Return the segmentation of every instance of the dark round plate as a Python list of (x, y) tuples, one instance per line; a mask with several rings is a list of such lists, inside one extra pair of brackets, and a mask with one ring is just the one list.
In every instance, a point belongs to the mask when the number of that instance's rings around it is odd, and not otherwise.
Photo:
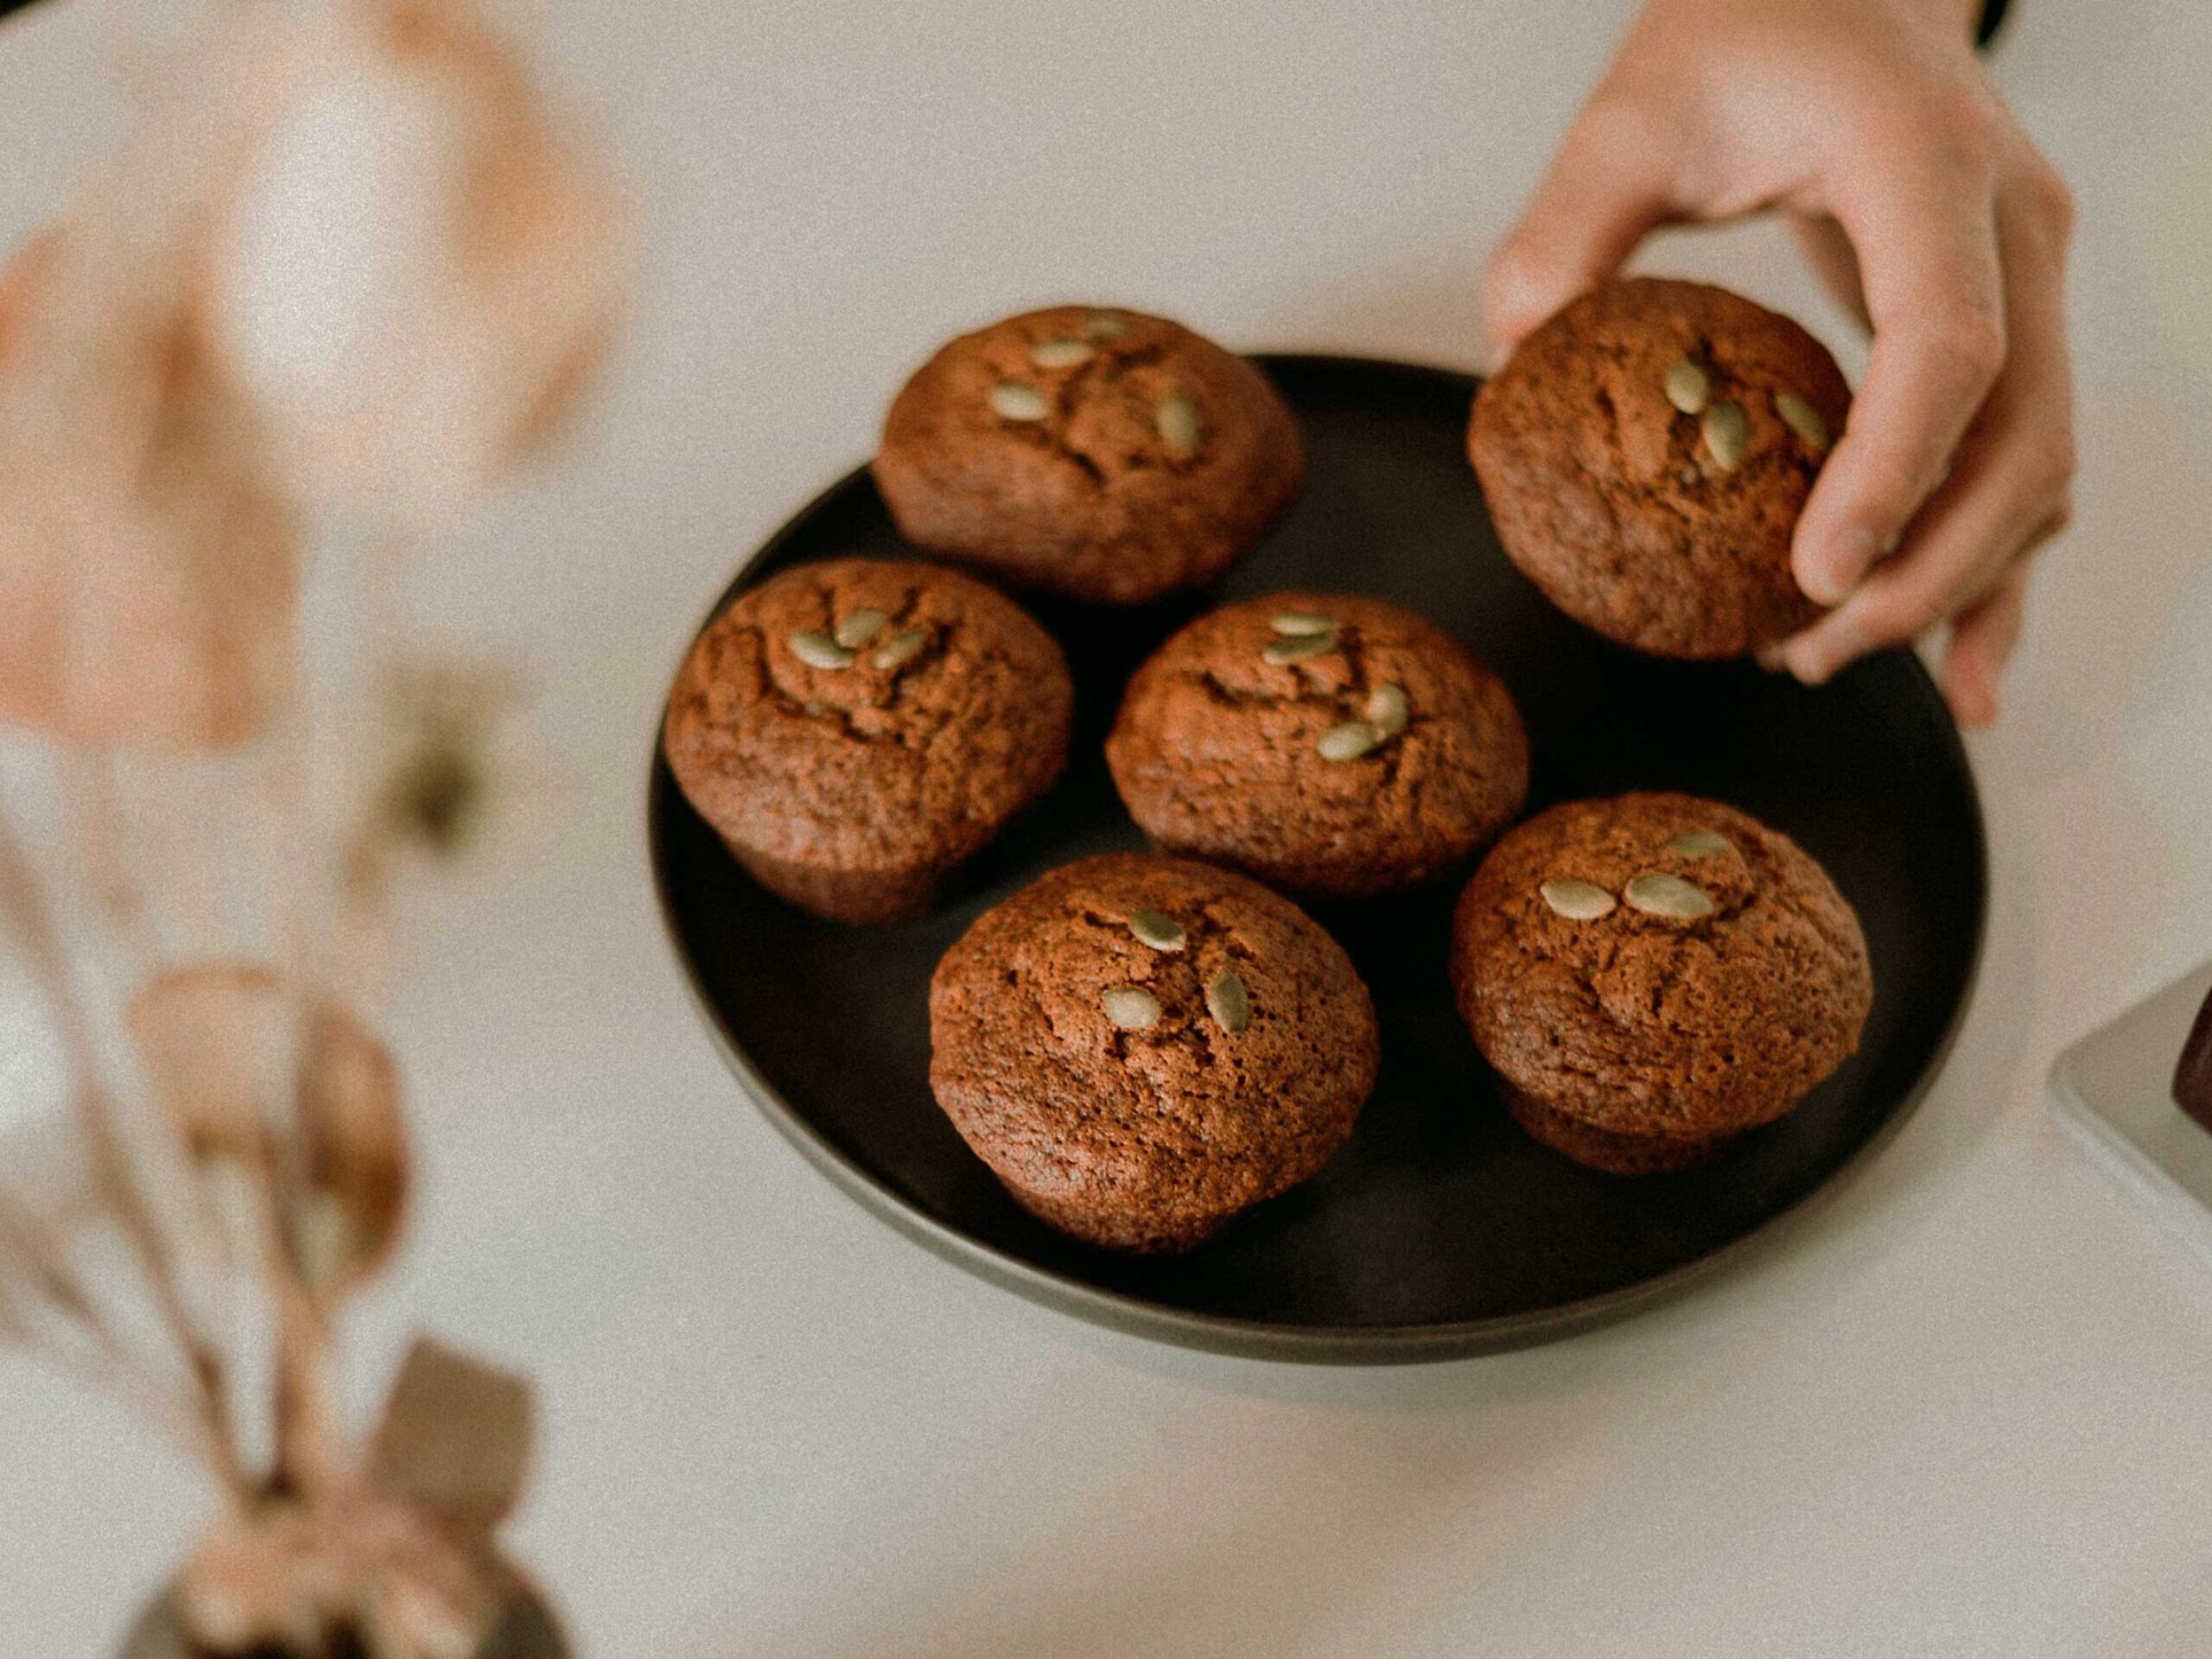
[[(1294, 515), (1224, 585), (1230, 596), (1295, 585), (1375, 594), (1411, 605), (1455, 632), (1503, 674), (1526, 716), (1535, 758), (1532, 805), (1644, 786), (1682, 789), (1734, 803), (1795, 836), (1826, 866), (1864, 920), (1877, 991), (1861, 1051), (1797, 1109), (1706, 1171), (1629, 1180), (1589, 1172), (1530, 1142), (1495, 1101), (1491, 1077), (1455, 1013), (1443, 968), (1452, 889), (1317, 908), (1373, 988), (1383, 1027), (1381, 1078), (1350, 1142), (1320, 1175), (1184, 1257), (1125, 1260), (1063, 1240), (1015, 1207), (935, 1107), (928, 1086), (927, 982), (938, 957), (982, 911), (1049, 868), (1081, 855), (1143, 845), (1114, 793), (1099, 748), (1128, 673), (1166, 632), (1211, 599), (1134, 612), (1043, 604), (1033, 608), (1068, 649), (1079, 690), (1074, 760), (1057, 791), (966, 870), (934, 916), (896, 929), (861, 931), (815, 920), (772, 899), (741, 873), (655, 761), (648, 825), (664, 918), (709, 1022), (748, 1093), (794, 1144), (844, 1191), (924, 1244), (992, 1281), (1083, 1318), (1170, 1342), (1273, 1358), (1367, 1363), (1433, 1358), (1530, 1344), (1621, 1317), (1711, 1271), (1869, 1153), (1896, 1128), (1931, 1080), (1961, 1015), (1977, 960), (1986, 892), (1977, 794), (1954, 726), (1918, 660), (1904, 652), (1863, 662), (1815, 693), (1743, 664), (1691, 666), (1640, 658), (1606, 645), (1556, 614), (1501, 554), (1463, 447), (1473, 379), (1439, 370), (1323, 356), (1262, 358), (1304, 424), (1311, 480)], [(732, 590), (789, 564), (833, 554), (908, 555), (864, 471), (837, 483), (774, 537)]]

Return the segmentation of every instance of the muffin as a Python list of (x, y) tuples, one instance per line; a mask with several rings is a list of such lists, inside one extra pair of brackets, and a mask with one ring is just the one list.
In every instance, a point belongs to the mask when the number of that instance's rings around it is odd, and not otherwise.
[(1645, 652), (1679, 658), (1719, 658), (1743, 656), (1800, 631), (1821, 613), (1797, 588), (1789, 560), (1794, 528), (1834, 436), (1843, 429), (1851, 401), (1847, 385), (1827, 349), (1793, 321), (1720, 289), (1684, 282), (1636, 278), (1608, 283), (1575, 300), (1526, 338), (1475, 401), (1469, 446), (1500, 541), (1511, 559), (1562, 611), (1605, 636)]
[(1127, 1251), (1176, 1252), (1200, 1243), (1243, 1211), (1312, 1177), (1346, 1139), (1375, 1080), (1380, 1051), (1370, 997), (1340, 946), (1293, 904), (1243, 876), (1182, 859), (1126, 854), (1092, 857), (1060, 868), (982, 915), (938, 963), (930, 993), (932, 1091), (954, 1126), (1021, 1205), (1054, 1228), (1095, 1244)]
[(873, 474), (901, 531), (918, 546), (1010, 582), (1090, 601), (1128, 605), (1208, 582), (1252, 547), (1294, 501), (1304, 482), (1303, 446), (1287, 406), (1255, 366), (1172, 321), (1128, 311), (1064, 306), (1014, 317), (951, 341), (912, 377), (891, 406)]
[(1413, 887), (1445, 873), (1487, 847), (1520, 812), (1529, 783), (1529, 750), (1520, 717), (1503, 683), (1448, 634), (1414, 613), (1381, 601), (1350, 595), (1290, 592), (1229, 606), (1201, 617), (1171, 637), (1131, 679), (1106, 749), (1116, 785), (1134, 818), (1160, 847), (1236, 867), (1290, 893), (1321, 897), (1367, 895)]
[(756, 879), (790, 902), (824, 917), (856, 923), (884, 923), (923, 912), (944, 879), (1052, 784), (1065, 765), (1074, 696), (1069, 671), (1057, 643), (1020, 607), (982, 582), (928, 563), (841, 559), (792, 567), (739, 596), (700, 636), (677, 677), (664, 720), (664, 750), (682, 792)]
[(1499, 1078), (1506, 1106), (1533, 1136), (1580, 1162), (1623, 1174), (1688, 1167), (1716, 1157), (1736, 1135), (1783, 1115), (1855, 1051), (1872, 1002), (1872, 969), (1856, 916), (1819, 865), (1789, 839), (1736, 809), (1688, 795), (1639, 793), (1557, 805), (1518, 827), (1490, 854), (1463, 894), (1455, 916), (1451, 967), (1460, 1011)]

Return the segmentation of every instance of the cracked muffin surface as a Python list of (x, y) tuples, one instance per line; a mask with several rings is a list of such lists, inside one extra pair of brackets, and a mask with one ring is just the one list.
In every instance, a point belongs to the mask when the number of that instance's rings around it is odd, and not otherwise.
[(1516, 828), (1491, 851), (1463, 894), (1455, 915), (1451, 967), (1460, 1010), (1486, 1059), (1537, 1111), (1515, 1114), (1540, 1137), (1577, 1156), (1577, 1147), (1542, 1133), (1541, 1114), (1657, 1152), (1731, 1136), (1785, 1113), (1854, 1052), (1872, 1001), (1872, 968), (1856, 915), (1817, 862), (1784, 835), (1723, 804), (1678, 793), (1639, 793), (1559, 804)]
[(1375, 1080), (1380, 1046), (1372, 1001), (1344, 950), (1290, 901), (1234, 873), (1164, 855), (1121, 854), (1087, 858), (1056, 869), (982, 916), (941, 959), (931, 985), (931, 1090), (954, 1126), (1020, 1205), (1058, 1230), (1110, 1248), (1154, 1252), (1191, 1248), (1249, 1207), (1311, 1178), (1347, 1138)]
[(946, 344), (910, 379), (892, 404), (872, 472), (900, 531), (918, 546), (1017, 583), (1098, 601), (1134, 604), (1211, 581), (1255, 543), (1298, 496), (1305, 477), (1302, 440), (1282, 398), (1256, 366), (1173, 321), (1122, 309), (1065, 305), (1010, 318)]
[(1405, 608), (1362, 596), (1293, 591), (1230, 605), (1198, 618), (1173, 636), (1133, 676), (1106, 748), (1116, 785), (1136, 823), (1162, 848), (1230, 864), (1294, 893), (1353, 897), (1406, 888), (1441, 875), (1487, 847), (1519, 813), (1528, 789), (1529, 753), (1522, 722), (1503, 682), (1443, 630)]
[(855, 921), (890, 920), (923, 910), (943, 878), (1050, 786), (1065, 765), (1074, 693), (1065, 658), (1052, 638), (1014, 602), (969, 576), (922, 563), (842, 559), (794, 566), (741, 594), (699, 636), (679, 674), (665, 715), (663, 747), (682, 791), (756, 878), (786, 899), (823, 915)]
[(1468, 448), (1503, 550), (1557, 607), (1597, 632), (1648, 653), (1692, 659), (1743, 656), (1798, 632), (1822, 613), (1796, 586), (1789, 558), (1795, 526), (1831, 442), (1844, 431), (1851, 392), (1827, 349), (1794, 321), (1723, 289), (1692, 283), (1639, 277), (1607, 283), (1576, 299), (1524, 339), (1476, 398)]

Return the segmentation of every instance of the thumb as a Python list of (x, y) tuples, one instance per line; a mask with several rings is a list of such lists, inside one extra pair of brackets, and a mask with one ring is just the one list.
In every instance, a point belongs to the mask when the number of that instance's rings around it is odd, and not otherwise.
[(1636, 107), (1600, 96), (1576, 118), (1519, 222), (1494, 254), (1484, 276), (1483, 306), (1486, 327), (1500, 356), (1570, 300), (1614, 274), (1647, 233), (1677, 213), (1669, 142)]

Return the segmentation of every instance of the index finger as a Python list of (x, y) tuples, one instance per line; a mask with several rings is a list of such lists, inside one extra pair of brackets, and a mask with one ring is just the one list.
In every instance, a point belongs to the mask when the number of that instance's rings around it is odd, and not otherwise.
[(1500, 353), (1510, 349), (1560, 307), (1613, 274), (1649, 232), (1676, 213), (1669, 148), (1637, 107), (1600, 92), (1576, 118), (1514, 230), (1494, 254), (1484, 275), (1483, 305), (1486, 327)]
[(1821, 475), (1794, 533), (1793, 569), (1802, 590), (1821, 604), (1838, 604), (1872, 565), (1895, 546), (1907, 525), (1941, 482), (1958, 443), (1998, 377), (2005, 358), (2005, 315), (1993, 189), (1983, 188), (1962, 207), (1955, 182), (1919, 169), (1903, 176), (1872, 175), (1834, 210), (1857, 253), (1874, 338), (1869, 364), (1843, 435)]

